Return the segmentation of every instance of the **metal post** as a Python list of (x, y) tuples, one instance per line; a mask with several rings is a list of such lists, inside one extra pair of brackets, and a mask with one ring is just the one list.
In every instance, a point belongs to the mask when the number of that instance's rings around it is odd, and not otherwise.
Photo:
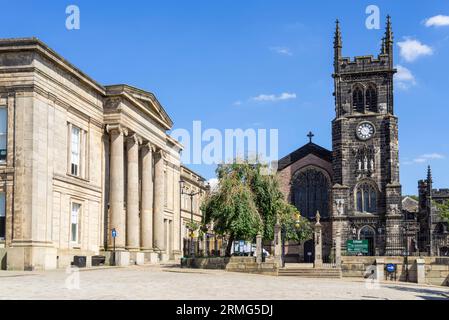
[(116, 250), (115, 237), (113, 237), (113, 266), (117, 265), (116, 264)]
[(191, 255), (192, 257), (194, 256), (194, 252), (193, 235), (193, 194), (190, 194), (191, 204), (191, 235), (190, 233), (191, 239)]

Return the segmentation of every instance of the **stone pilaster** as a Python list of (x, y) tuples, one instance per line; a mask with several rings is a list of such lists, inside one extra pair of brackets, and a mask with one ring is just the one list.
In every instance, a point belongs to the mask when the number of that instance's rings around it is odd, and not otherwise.
[(140, 138), (135, 134), (127, 139), (127, 197), (126, 206), (127, 210), (126, 215), (127, 230), (126, 235), (126, 248), (131, 251), (135, 251), (140, 249), (140, 229), (139, 206), (139, 146)]
[(164, 218), (164, 158), (162, 150), (158, 150), (155, 155), (155, 163), (154, 194), (154, 209), (153, 218), (154, 226), (153, 224), (154, 240), (154, 248), (160, 251), (165, 251)]
[(153, 172), (153, 155), (154, 147), (149, 143), (142, 149), (142, 201), (141, 224), (141, 240), (142, 238), (141, 249), (144, 251), (152, 251), (153, 247), (153, 182), (152, 178)]
[[(111, 149), (110, 172), (110, 210), (111, 214), (110, 221), (110, 230), (115, 228), (117, 232), (117, 236), (115, 242), (116, 250), (122, 250), (125, 248), (126, 228), (124, 210), (124, 135), (127, 135), (127, 130), (118, 125), (108, 125), (107, 130), (111, 138)], [(113, 243), (111, 238), (110, 248), (112, 248)]]
[(340, 267), (341, 267), (342, 257), (342, 252), (341, 248), (342, 244), (341, 229), (340, 224), (337, 228), (336, 232), (335, 245), (335, 261), (337, 266)]

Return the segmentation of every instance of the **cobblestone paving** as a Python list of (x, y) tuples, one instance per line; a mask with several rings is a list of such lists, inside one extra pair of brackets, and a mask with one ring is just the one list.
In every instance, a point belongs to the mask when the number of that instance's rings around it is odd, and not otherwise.
[(348, 280), (307, 279), (294, 277), (279, 277), (233, 273), (221, 271), (203, 270), (189, 270), (166, 266), (147, 266), (143, 267), (115, 268), (94, 270), (86, 270), (79, 272), (79, 289), (73, 289), (76, 285), (76, 276), (62, 271), (23, 273), (0, 271), (0, 299), (165, 299), (169, 300), (178, 299), (228, 299), (232, 300), (261, 299), (265, 300), (292, 299), (316, 300), (327, 299), (365, 299), (369, 300), (398, 299), (449, 299), (449, 288), (430, 286), (421, 286), (405, 284), (380, 284), (379, 289), (368, 288), (364, 281)]

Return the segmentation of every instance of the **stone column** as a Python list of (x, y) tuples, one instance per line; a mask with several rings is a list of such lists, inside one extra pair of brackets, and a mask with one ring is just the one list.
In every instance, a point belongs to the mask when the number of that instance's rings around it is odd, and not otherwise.
[(425, 267), (425, 260), (423, 259), (416, 259), (417, 268), (416, 266), (417, 274), (417, 283), (420, 284), (426, 284)]
[(340, 225), (338, 225), (336, 233), (335, 250), (335, 257), (336, 265), (339, 267), (341, 267), (342, 262), (341, 245), (341, 232)]
[(141, 250), (151, 252), (153, 248), (153, 182), (152, 178), (153, 172), (153, 147), (149, 143), (142, 149), (142, 197), (141, 228)]
[(380, 258), (375, 260), (376, 266), (376, 279), (379, 281), (384, 281), (385, 277), (384, 269), (385, 267), (385, 263), (384, 259)]
[(153, 218), (154, 226), (153, 224), (154, 240), (154, 248), (159, 250), (161, 252), (165, 251), (164, 224), (164, 198), (165, 194), (164, 185), (164, 162), (163, 151), (159, 150), (155, 155), (155, 167), (154, 190), (154, 207)]
[(277, 222), (274, 228), (274, 258), (276, 264), (277, 262), (278, 267), (282, 267), (282, 236), (281, 225)]
[(263, 259), (263, 255), (262, 240), (262, 235), (259, 233), (256, 238), (256, 261), (258, 264), (262, 263)]
[[(107, 130), (110, 135), (111, 139), (110, 181), (110, 230), (115, 228), (117, 232), (117, 236), (115, 239), (115, 244), (116, 250), (124, 250), (125, 246), (126, 232), (126, 228), (124, 212), (124, 137), (127, 133), (125, 129), (118, 125), (113, 126), (108, 125)], [(112, 249), (112, 238), (110, 246)]]
[(136, 251), (140, 249), (140, 229), (139, 206), (139, 137), (135, 134), (127, 139), (127, 200), (126, 204), (127, 212), (127, 220), (126, 248), (131, 251)]
[(318, 211), (316, 215), (316, 220), (314, 236), (315, 246), (315, 255), (314, 266), (315, 268), (319, 268), (323, 266), (322, 255), (322, 226), (320, 223), (320, 216)]

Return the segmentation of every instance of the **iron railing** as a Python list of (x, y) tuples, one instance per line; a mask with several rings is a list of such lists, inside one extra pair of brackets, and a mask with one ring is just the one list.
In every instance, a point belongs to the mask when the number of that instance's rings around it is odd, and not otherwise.
[[(342, 255), (380, 256), (449, 256), (449, 234), (422, 234), (415, 232), (400, 231), (400, 232), (384, 234), (374, 234), (369, 237), (359, 237), (355, 236), (351, 233), (348, 233), (342, 240), (342, 244), (344, 247), (342, 251)], [(368, 243), (368, 247), (367, 252), (350, 253), (346, 249), (346, 244), (348, 240), (366, 240)]]
[(225, 248), (227, 244), (226, 239), (217, 237), (214, 237), (205, 239), (201, 238), (187, 238), (183, 239), (183, 257), (217, 257), (221, 255), (221, 251)]

